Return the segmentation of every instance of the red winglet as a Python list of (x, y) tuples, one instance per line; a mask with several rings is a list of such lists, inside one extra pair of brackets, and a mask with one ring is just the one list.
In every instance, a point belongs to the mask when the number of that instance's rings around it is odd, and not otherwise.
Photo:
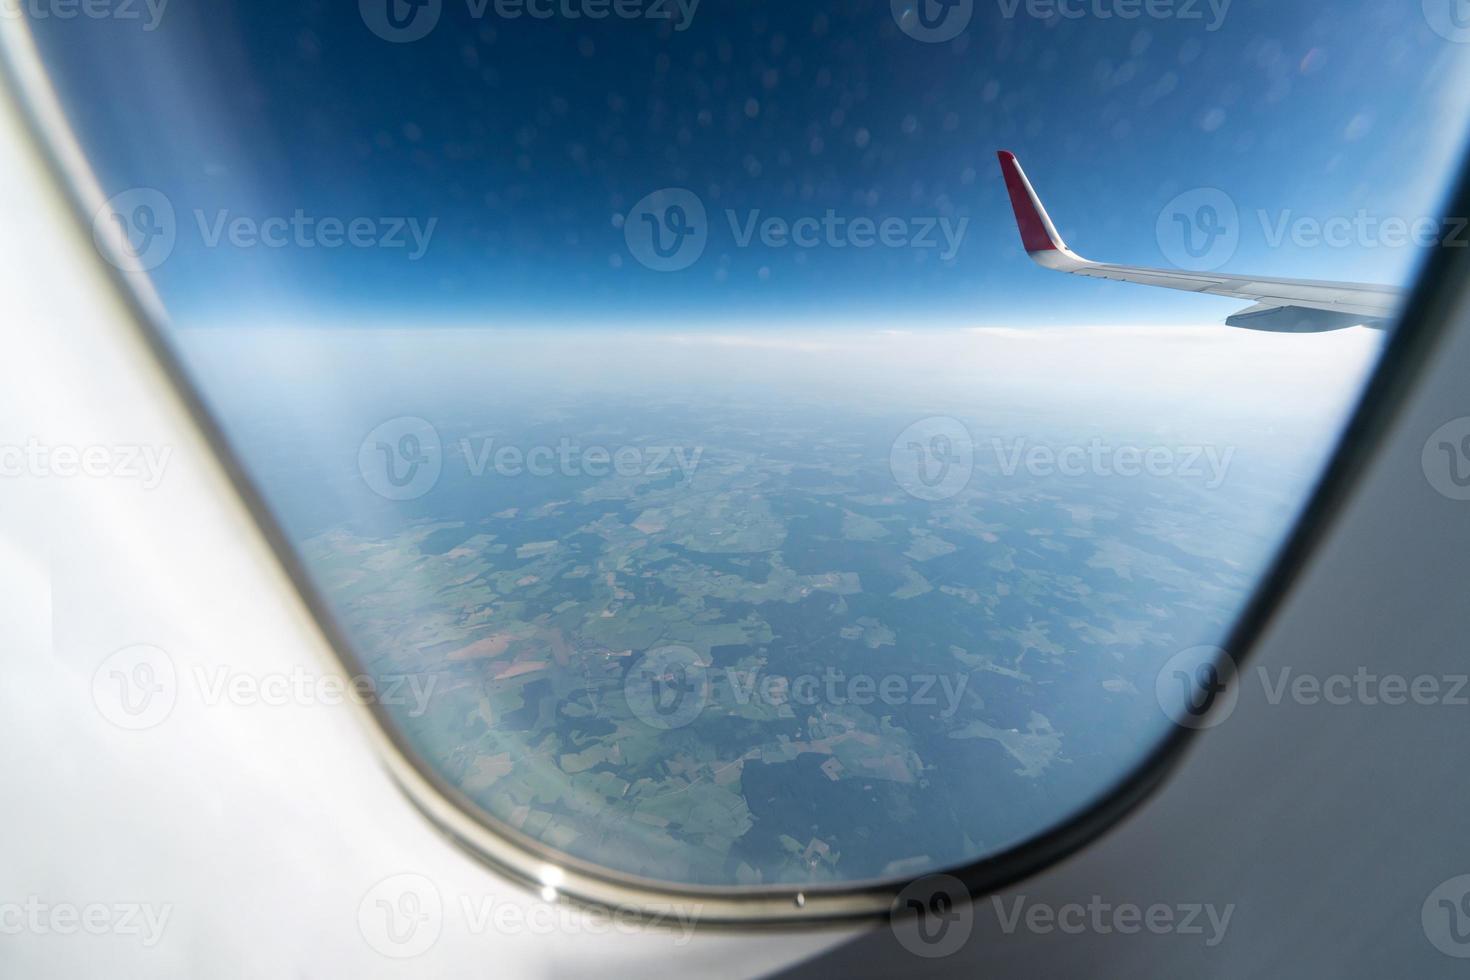
[(1000, 150), (998, 157), (1024, 247), (1028, 253), (1054, 251), (1065, 248), (1024, 174), (1014, 154), (1009, 151)]

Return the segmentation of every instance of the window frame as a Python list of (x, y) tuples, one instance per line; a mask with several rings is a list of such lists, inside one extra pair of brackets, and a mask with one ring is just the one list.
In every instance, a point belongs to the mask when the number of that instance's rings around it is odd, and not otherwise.
[[(497, 872), (537, 890), (554, 889), (557, 897), (594, 907), (642, 911), (652, 917), (674, 905), (697, 909), (700, 924), (738, 927), (834, 924), (889, 916), (898, 893), (919, 876), (815, 886), (680, 886), (612, 871), (558, 851), (497, 820), (436, 772), (408, 743), (382, 705), (359, 704), (369, 741), (398, 786), (432, 826)], [(1470, 251), (1441, 245), (1427, 253), (1414, 286), (1316, 486), (1222, 645), (1239, 665), (1248, 660), (1303, 573), (1333, 533), (1344, 510), (1451, 327), (1454, 306), (1470, 289)], [(94, 250), (89, 251), (129, 314), (129, 328), (169, 380), (178, 404), (213, 453), (286, 578), (316, 622), (331, 664), (344, 680), (364, 668), (262, 494), (166, 338), (162, 306), (144, 274), (128, 274)], [(961, 881), (973, 899), (1004, 889), (1086, 848), (1162, 788), (1203, 732), (1176, 726), (1104, 798), (1005, 851), (945, 872)], [(82, 235), (90, 237), (90, 219), (106, 200), (55, 97), (24, 17), (0, 19), (0, 75), (27, 124), (31, 142), (70, 208), (57, 220), (74, 222)], [(1444, 213), (1470, 213), (1470, 172), (1463, 165)]]

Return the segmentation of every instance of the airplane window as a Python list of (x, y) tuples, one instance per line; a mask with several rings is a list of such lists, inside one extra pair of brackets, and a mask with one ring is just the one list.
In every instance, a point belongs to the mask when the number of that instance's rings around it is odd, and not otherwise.
[(639, 887), (821, 895), (892, 886), (1009, 854), (1098, 806), (1184, 729), (1206, 727), (1235, 626), (1311, 495), (1427, 250), (1470, 240), (1436, 213), (1457, 161), (1470, 88), (1470, 31), (1453, 0), (1408, 3), (875, 0), (809, 4), (683, 0), (362, 0), (357, 4), (149, 3), (21, 11), (105, 201), (85, 216), (101, 252), (136, 290), (250, 484), (376, 716), (442, 794), (533, 859)]

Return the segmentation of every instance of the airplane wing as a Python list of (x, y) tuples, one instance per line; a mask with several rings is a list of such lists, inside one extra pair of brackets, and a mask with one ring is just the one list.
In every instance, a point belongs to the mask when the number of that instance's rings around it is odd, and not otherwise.
[(1071, 251), (1063, 241), (1013, 153), (1000, 150), (998, 156), (1023, 243), (1028, 255), (1043, 267), (1082, 276), (1238, 298), (1255, 304), (1226, 319), (1228, 325), (1265, 331), (1297, 333), (1319, 332), (1361, 325), (1384, 330), (1390, 326), (1404, 296), (1401, 290), (1390, 286), (1244, 276), (1117, 265), (1090, 261)]

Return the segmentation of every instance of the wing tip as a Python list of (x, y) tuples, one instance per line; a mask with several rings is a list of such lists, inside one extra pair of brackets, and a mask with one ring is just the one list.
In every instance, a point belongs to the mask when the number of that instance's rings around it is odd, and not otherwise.
[(1024, 248), (1030, 254), (1044, 252), (1065, 251), (1066, 247), (1055, 231), (1039, 199), (1012, 151), (1003, 149), (996, 151)]

